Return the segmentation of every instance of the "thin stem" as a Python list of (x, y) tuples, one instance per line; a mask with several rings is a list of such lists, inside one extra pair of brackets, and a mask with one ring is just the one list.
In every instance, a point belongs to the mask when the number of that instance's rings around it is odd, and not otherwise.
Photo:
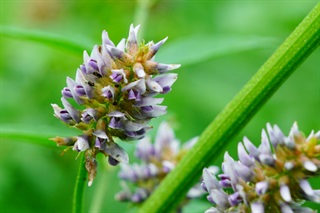
[(82, 213), (83, 211), (83, 197), (84, 193), (85, 185), (87, 181), (87, 172), (85, 168), (85, 161), (86, 163), (85, 157), (85, 153), (81, 153), (81, 157), (79, 165), (79, 168), (75, 185), (74, 189), (73, 200), (73, 207), (72, 212), (75, 213)]
[(100, 167), (102, 167), (99, 173), (99, 177), (97, 177), (94, 184), (96, 184), (95, 190), (91, 200), (90, 209), (89, 207), (89, 212), (92, 213), (102, 212), (101, 208), (102, 208), (105, 201), (105, 198), (108, 190), (107, 189), (108, 185), (105, 183), (110, 183), (111, 181), (109, 177), (109, 165), (107, 165), (107, 161), (103, 159), (101, 163), (104, 164)]
[(138, 211), (143, 212), (168, 212), (176, 207), (179, 202), (185, 195), (189, 188), (199, 179), (202, 169), (210, 163), (219, 153), (223, 152), (224, 148), (232, 139), (237, 134), (272, 95), (285, 81), (302, 62), (319, 46), (320, 40), (320, 2), (317, 5), (285, 41), (266, 62), (227, 106), (223, 110), (204, 131), (200, 137), (197, 143), (184, 157), (173, 171), (168, 175), (157, 189)]

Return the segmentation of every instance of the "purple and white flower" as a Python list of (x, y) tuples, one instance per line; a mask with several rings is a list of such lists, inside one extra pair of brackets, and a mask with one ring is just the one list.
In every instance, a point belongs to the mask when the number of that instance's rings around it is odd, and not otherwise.
[[(257, 148), (250, 142), (248, 138), (244, 137), (243, 142), (238, 144), (238, 153), (239, 161), (233, 160), (226, 152), (222, 166), (223, 174), (218, 175), (219, 179), (206, 168), (203, 171), (203, 180), (202, 185), (203, 189), (209, 193), (208, 199), (214, 206), (207, 210), (206, 213), (215, 212), (281, 212), (287, 213), (294, 212), (314, 212), (309, 208), (301, 207), (302, 200), (308, 200), (313, 202), (320, 203), (320, 195), (319, 190), (313, 190), (307, 179), (311, 177), (319, 177), (320, 166), (319, 153), (320, 147), (319, 143), (320, 137), (320, 130), (316, 133), (312, 132), (307, 138), (299, 131), (296, 123), (294, 123), (288, 136), (286, 138), (277, 125), (271, 126), (268, 122), (267, 127), (267, 131), (263, 130), (261, 136), (261, 145)], [(234, 192), (227, 191), (226, 188), (231, 188)]]
[[(140, 164), (136, 163), (131, 165), (125, 164), (121, 164), (121, 169), (118, 174), (119, 178), (123, 180), (122, 186), (123, 190), (116, 194), (116, 199), (120, 201), (127, 201), (135, 203), (142, 203), (157, 187), (167, 174), (171, 172), (176, 166), (182, 156), (188, 150), (196, 143), (197, 138), (192, 139), (182, 145), (176, 138), (173, 129), (166, 123), (161, 123), (158, 129), (154, 144), (152, 143), (150, 137), (146, 137), (140, 140), (137, 144), (135, 155), (141, 162)], [(202, 196), (204, 194), (200, 182), (188, 191), (185, 201)], [(218, 172), (218, 167), (211, 167), (209, 171), (215, 174)], [(131, 190), (129, 189), (128, 185), (132, 185)], [(184, 203), (178, 207), (181, 208)], [(235, 201), (238, 199), (235, 197)]]
[[(165, 94), (170, 91), (173, 84), (177, 78), (177, 74), (161, 74), (167, 71), (179, 68), (181, 65), (165, 64), (159, 63), (154, 61), (154, 56), (165, 42), (167, 38), (162, 40), (157, 43), (150, 42), (145, 44), (138, 41), (137, 36), (140, 25), (135, 27), (131, 24), (128, 39), (123, 39), (116, 45), (111, 41), (107, 32), (102, 31), (102, 44), (94, 46), (90, 55), (84, 50), (83, 57), (83, 64), (76, 70), (75, 80), (69, 77), (66, 79), (67, 86), (61, 90), (62, 96), (61, 100), (64, 108), (60, 108), (57, 104), (52, 104), (54, 111), (54, 116), (67, 124), (83, 131), (83, 135), (78, 137), (86, 137), (87, 143), (75, 142), (74, 150), (79, 151), (86, 151), (87, 161), (95, 162), (86, 167), (94, 170), (96, 163), (94, 159), (97, 153), (102, 153), (109, 158), (108, 162), (112, 165), (116, 165), (122, 162), (128, 162), (128, 157), (124, 150), (112, 139), (115, 137), (125, 141), (141, 139), (151, 127), (148, 124), (152, 118), (156, 118), (166, 113), (166, 106), (160, 105), (164, 98), (154, 98), (159, 94)], [(53, 139), (59, 145), (70, 144), (63, 141), (59, 136)], [(105, 132), (104, 137), (97, 136), (97, 132)], [(91, 178), (95, 176), (95, 172), (87, 171), (91, 174)], [(75, 101), (69, 101), (66, 99), (72, 99)], [(76, 108), (76, 104), (81, 106)]]

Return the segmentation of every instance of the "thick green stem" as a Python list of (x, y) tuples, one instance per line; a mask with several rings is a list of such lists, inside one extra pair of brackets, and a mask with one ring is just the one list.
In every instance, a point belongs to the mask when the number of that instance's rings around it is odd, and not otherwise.
[(85, 168), (85, 161), (86, 163), (85, 157), (85, 153), (81, 153), (81, 157), (80, 160), (78, 173), (74, 189), (73, 200), (73, 207), (72, 212), (75, 213), (82, 213), (83, 211), (83, 198), (85, 186), (87, 182), (87, 172)]
[(173, 171), (169, 174), (158, 188), (139, 210), (141, 212), (168, 212), (176, 207), (179, 202), (185, 195), (188, 190), (200, 176), (203, 168), (217, 156), (231, 140), (245, 125), (271, 96), (285, 81), (294, 71), (320, 43), (320, 3), (317, 5), (294, 31), (266, 62), (236, 96), (223, 110), (205, 130), (200, 137), (196, 145), (185, 156)]

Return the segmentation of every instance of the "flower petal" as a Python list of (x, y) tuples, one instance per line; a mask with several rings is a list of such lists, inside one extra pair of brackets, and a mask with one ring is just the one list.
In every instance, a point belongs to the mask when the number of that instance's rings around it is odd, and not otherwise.
[(83, 102), (79, 96), (76, 92), (75, 89), (77, 85), (75, 81), (69, 77), (67, 77), (67, 85), (70, 90), (70, 93), (71, 91), (73, 97), (77, 104), (81, 105), (82, 103), (83, 105)]
[(81, 121), (80, 117), (80, 114), (67, 100), (63, 97), (62, 96), (61, 100), (63, 104), (63, 105), (69, 114), (75, 122), (79, 123)]
[(127, 163), (129, 162), (129, 158), (127, 153), (124, 150), (124, 149), (117, 144), (115, 143), (106, 143), (106, 146), (104, 147), (104, 151), (113, 158), (118, 161), (123, 163)]
[(253, 202), (253, 204), (252, 202), (250, 206), (251, 208), (251, 212), (256, 213), (262, 213), (266, 212), (264, 210), (264, 205), (260, 202)]
[(292, 200), (290, 190), (288, 186), (284, 184), (282, 186), (281, 184), (280, 190), (280, 194), (284, 201), (289, 202)]
[(253, 160), (248, 154), (244, 148), (243, 144), (240, 141), (238, 144), (238, 156), (242, 164), (246, 165), (246, 166), (250, 167), (254, 165), (254, 161)]
[(304, 168), (309, 171), (312, 172), (316, 172), (318, 169), (317, 165), (312, 162), (313, 161), (308, 160), (306, 161), (304, 161), (303, 164)]
[(160, 73), (162, 73), (172, 70), (177, 69), (182, 65), (178, 64), (165, 64), (159, 63), (157, 64), (155, 69)]

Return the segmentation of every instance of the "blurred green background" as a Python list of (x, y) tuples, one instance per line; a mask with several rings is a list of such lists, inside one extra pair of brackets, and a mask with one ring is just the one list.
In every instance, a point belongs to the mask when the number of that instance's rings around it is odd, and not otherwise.
[[(103, 29), (107, 30), (111, 39), (116, 43), (128, 35), (129, 25), (143, 23), (141, 30), (145, 41), (158, 41), (169, 35), (169, 39), (158, 54), (157, 61), (168, 63), (181, 63), (182, 67), (176, 71), (179, 77), (171, 92), (165, 96), (164, 105), (168, 105), (168, 114), (153, 121), (154, 129), (148, 133), (153, 136), (160, 121), (169, 120), (176, 131), (176, 137), (183, 141), (200, 134), (204, 129), (251, 77), (284, 39), (288, 36), (318, 1), (158, 1), (148, 8), (147, 1), (70, 1), (49, 0), (45, 1), (21, 0), (2, 0), (0, 6), (2, 30), (10, 28), (40, 31), (57, 35), (83, 45), (90, 52), (93, 45), (101, 43), (101, 33)], [(50, 103), (60, 103), (61, 90), (65, 85), (66, 76), (74, 77), (76, 70), (82, 62), (82, 51), (71, 51), (66, 48), (51, 46), (45, 43), (1, 36), (1, 106), (1, 129), (6, 137), (1, 137), (0, 211), (4, 213), (51, 212), (70, 212), (73, 189), (79, 161), (75, 160), (77, 153), (70, 151), (61, 156), (62, 149), (45, 138), (60, 135), (74, 135), (78, 132), (68, 128), (52, 116), (53, 112)], [(266, 104), (226, 149), (235, 159), (237, 142), (245, 135), (255, 143), (259, 143), (261, 130), (267, 122), (278, 124), (284, 133), (288, 133), (293, 122), (297, 121), (301, 130), (307, 134), (313, 129), (318, 130), (320, 126), (320, 52), (318, 48), (298, 69)], [(86, 188), (85, 201), (85, 212), (130, 212), (130, 204), (114, 202), (114, 194), (121, 189), (117, 176), (118, 167), (108, 168), (104, 159), (100, 156), (98, 175), (92, 187)], [(204, 199), (191, 202), (183, 212), (202, 212), (211, 205)], [(34, 137), (42, 138), (44, 146), (31, 143)], [(132, 154), (135, 145), (121, 143)], [(222, 154), (213, 163), (221, 165)], [(320, 186), (315, 178), (311, 184)]]

